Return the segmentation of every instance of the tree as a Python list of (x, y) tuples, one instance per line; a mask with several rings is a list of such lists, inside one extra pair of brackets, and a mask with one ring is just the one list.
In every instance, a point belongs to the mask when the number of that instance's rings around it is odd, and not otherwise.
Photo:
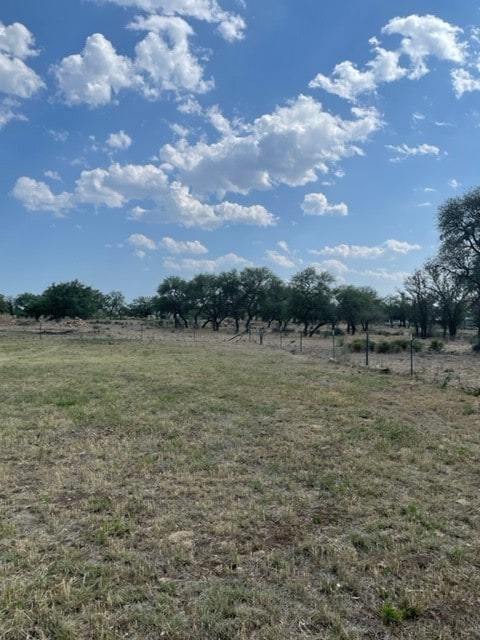
[(338, 316), (347, 323), (347, 331), (354, 335), (356, 332), (358, 324), (361, 324), (364, 331), (367, 331), (370, 323), (383, 317), (382, 303), (375, 290), (369, 287), (359, 287), (351, 285), (348, 285), (337, 288), (335, 294), (338, 304), (337, 311)]
[(6, 299), (4, 295), (2, 294), (0, 294), (0, 314), (3, 314), (8, 312), (8, 304)]
[(290, 313), (290, 287), (277, 276), (272, 274), (265, 286), (264, 293), (259, 302), (258, 315), (268, 323), (269, 328), (272, 322), (277, 322), (279, 330), (285, 329), (291, 317)]
[(153, 297), (147, 297), (141, 296), (134, 299), (127, 307), (127, 311), (131, 316), (144, 319), (148, 317), (153, 314), (155, 310), (154, 299)]
[(242, 299), (242, 305), (246, 322), (245, 328), (248, 332), (252, 319), (259, 315), (261, 309), (265, 302), (268, 293), (275, 281), (276, 277), (268, 268), (250, 267), (242, 270), (240, 274), (240, 283)]
[(211, 322), (213, 331), (218, 331), (222, 323), (229, 315), (231, 311), (231, 301), (229, 297), (229, 279), (223, 274), (202, 274), (195, 279), (195, 289), (202, 306), (202, 312), (205, 318), (203, 325), (204, 327)]
[(418, 269), (410, 276), (405, 281), (405, 288), (411, 299), (412, 303), (412, 320), (415, 326), (417, 336), (423, 338), (430, 337), (435, 318), (435, 311), (434, 307), (435, 297), (430, 286), (428, 274), (425, 269)]
[(450, 338), (455, 338), (458, 328), (464, 319), (466, 313), (468, 294), (468, 289), (465, 283), (459, 278), (448, 270), (440, 259), (433, 259), (426, 262), (424, 269), (429, 278), (427, 284), (435, 298), (435, 304), (439, 312), (439, 319), (443, 329), (444, 338), (448, 334)]
[(81, 283), (77, 280), (74, 281), (50, 285), (42, 294), (44, 308), (43, 313), (56, 320), (66, 317), (87, 319), (93, 317), (102, 309), (104, 302), (104, 298), (101, 292)]
[(124, 295), (119, 291), (112, 291), (104, 295), (104, 303), (103, 307), (105, 312), (109, 318), (120, 317), (125, 310), (126, 305)]
[(38, 321), (45, 311), (45, 306), (43, 296), (25, 292), (15, 297), (14, 302), (14, 314), (16, 317), (33, 318)]
[(298, 322), (303, 325), (303, 334), (312, 336), (319, 327), (331, 320), (333, 312), (332, 305), (332, 293), (331, 286), (334, 280), (332, 276), (327, 272), (317, 273), (314, 267), (308, 267), (293, 276), (290, 282), (290, 293), (289, 304), (291, 316)]
[(480, 186), (467, 191), (463, 196), (449, 199), (440, 206), (438, 213), (438, 223), (441, 243), (439, 255), (442, 264), (449, 273), (467, 286), (472, 299), (472, 305), (480, 311)]
[(401, 291), (396, 295), (388, 295), (383, 300), (383, 306), (385, 313), (385, 315), (389, 322), (392, 328), (395, 322), (398, 322), (399, 326), (406, 327), (411, 315), (411, 303), (406, 293), (406, 292)]
[(156, 303), (157, 310), (161, 313), (172, 314), (176, 328), (180, 325), (181, 319), (185, 328), (188, 327), (187, 315), (192, 306), (189, 289), (189, 283), (185, 280), (176, 276), (169, 276), (158, 286), (157, 291), (158, 297)]

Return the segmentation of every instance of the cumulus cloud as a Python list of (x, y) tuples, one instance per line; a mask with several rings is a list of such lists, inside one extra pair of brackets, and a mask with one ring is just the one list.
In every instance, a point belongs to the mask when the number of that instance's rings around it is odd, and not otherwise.
[(175, 17), (151, 16), (147, 18), (140, 17), (128, 26), (132, 29), (149, 31), (144, 39), (136, 45), (134, 59), (117, 54), (113, 44), (100, 33), (94, 34), (88, 37), (82, 53), (66, 57), (53, 69), (62, 95), (67, 104), (74, 105), (85, 103), (92, 107), (97, 107), (110, 103), (122, 90), (131, 89), (140, 92), (148, 99), (158, 99), (163, 92), (172, 92), (177, 95), (184, 93), (204, 93), (213, 87), (213, 81), (203, 80), (203, 69), (189, 48), (188, 38), (193, 34), (193, 30), (183, 19)]
[(461, 98), (463, 94), (480, 90), (480, 77), (475, 77), (466, 69), (456, 69), (451, 72), (452, 84), (457, 98)]
[(156, 242), (146, 236), (142, 234), (133, 234), (129, 236), (128, 241), (129, 244), (137, 249), (157, 250)]
[[(457, 64), (464, 62), (466, 58), (467, 44), (459, 39), (462, 33), (460, 28), (432, 15), (412, 15), (405, 17), (395, 17), (384, 26), (381, 31), (383, 35), (401, 35), (401, 43), (397, 49), (389, 50), (381, 47), (378, 38), (373, 38), (369, 41), (373, 46), (375, 57), (367, 63), (364, 70), (360, 70), (349, 60), (343, 61), (335, 66), (330, 77), (320, 73), (308, 84), (312, 88), (319, 88), (353, 102), (362, 94), (375, 91), (380, 84), (393, 82), (405, 77), (416, 80), (428, 72), (427, 59), (431, 57)], [(471, 77), (462, 70), (456, 70), (454, 77), (457, 95), (471, 89), (473, 85)], [(407, 59), (407, 67), (399, 62), (402, 56)]]
[(62, 94), (68, 104), (73, 105), (85, 103), (95, 107), (107, 104), (123, 89), (142, 85), (142, 81), (135, 73), (134, 66), (128, 58), (117, 54), (113, 45), (99, 32), (88, 37), (82, 53), (69, 56), (65, 58), (53, 69)]
[(328, 246), (325, 247), (321, 250), (311, 250), (312, 254), (332, 256), (339, 256), (345, 259), (363, 259), (376, 258), (384, 254), (384, 248), (379, 246), (365, 246), (341, 244), (332, 247)]
[(198, 240), (192, 241), (177, 241), (172, 238), (168, 237), (163, 237), (159, 244), (159, 246), (163, 248), (169, 252), (175, 254), (187, 253), (196, 254), (204, 254), (208, 253), (208, 249)]
[(411, 244), (407, 242), (393, 239), (388, 239), (383, 244), (371, 246), (340, 244), (332, 247), (326, 246), (320, 250), (311, 250), (308, 252), (314, 255), (338, 256), (344, 259), (373, 259), (381, 257), (388, 253), (393, 253), (406, 254), (410, 252), (422, 248), (417, 244)]
[(107, 140), (107, 144), (110, 148), (118, 150), (124, 150), (128, 149), (131, 145), (132, 141), (131, 137), (122, 130), (117, 133), (110, 134)]
[(17, 181), (11, 194), (21, 202), (29, 211), (49, 211), (60, 217), (69, 209), (73, 206), (73, 200), (72, 195), (66, 192), (56, 195), (53, 194), (50, 188), (46, 183), (32, 179), (28, 177), (20, 177)]
[(194, 197), (187, 186), (175, 181), (171, 183), (161, 168), (151, 165), (122, 165), (114, 162), (108, 169), (98, 168), (82, 171), (73, 192), (54, 195), (46, 184), (27, 177), (18, 178), (12, 194), (29, 209), (51, 211), (60, 216), (74, 205), (88, 204), (96, 207), (123, 208), (133, 201), (141, 202), (143, 206), (136, 204), (131, 217), (140, 220), (174, 222), (190, 227), (216, 228), (225, 224), (244, 224), (267, 227), (275, 224), (275, 217), (261, 205), (247, 206), (225, 201), (217, 204), (203, 202)]
[(467, 44), (457, 39), (464, 32), (460, 28), (432, 15), (411, 15), (405, 18), (397, 17), (389, 21), (387, 25), (382, 29), (382, 33), (402, 35), (400, 51), (411, 59), (413, 63), (413, 68), (410, 72), (410, 77), (418, 78), (428, 72), (426, 60), (429, 56), (434, 56), (439, 59), (461, 64), (465, 60)]
[(168, 16), (172, 16), (177, 15), (204, 21), (218, 25), (218, 30), (224, 39), (230, 42), (244, 38), (245, 23), (242, 17), (236, 14), (223, 10), (216, 0), (103, 0), (103, 2), (111, 2), (117, 5), (125, 7), (133, 7), (152, 14), (162, 14)]
[(216, 0), (102, 0), (126, 7), (130, 5), (147, 13), (137, 17), (127, 26), (132, 30), (148, 32), (135, 48), (135, 56), (131, 58), (117, 54), (114, 45), (101, 32), (89, 36), (82, 52), (63, 59), (54, 69), (60, 93), (68, 104), (73, 105), (84, 103), (95, 108), (110, 103), (123, 90), (130, 89), (142, 93), (146, 99), (155, 100), (167, 92), (184, 99), (183, 109), (191, 108), (190, 95), (208, 92), (214, 85), (213, 79), (204, 79), (204, 69), (198, 56), (192, 51), (191, 41), (195, 33), (187, 19), (192, 18), (215, 24), (224, 39), (231, 42), (242, 38), (245, 24), (241, 16), (221, 9)]
[[(0, 92), (18, 98), (29, 98), (45, 86), (43, 80), (23, 61), (29, 57), (36, 56), (37, 52), (32, 48), (34, 44), (34, 38), (32, 34), (23, 24), (17, 23), (7, 26), (0, 22)], [(0, 113), (0, 126), (13, 118), (7, 117), (8, 111), (0, 108), (3, 113), (3, 119)]]
[(392, 239), (385, 240), (384, 246), (387, 251), (391, 251), (395, 253), (406, 254), (412, 251), (419, 250), (421, 249), (421, 246), (417, 244), (412, 244), (405, 241), (400, 241)]
[(132, 29), (148, 31), (147, 37), (136, 45), (136, 57), (134, 63), (137, 73), (142, 74), (145, 83), (144, 92), (149, 98), (158, 98), (162, 91), (200, 93), (204, 93), (213, 87), (213, 81), (204, 81), (203, 76), (203, 70), (197, 58), (190, 52), (189, 39), (194, 33), (192, 28), (186, 21), (178, 17), (150, 16), (146, 18), (139, 17), (128, 26)]
[(320, 216), (327, 215), (339, 215), (343, 216), (348, 215), (348, 208), (345, 203), (333, 204), (335, 205), (329, 204), (326, 196), (321, 193), (310, 193), (305, 196), (301, 207), (305, 215), (316, 215)]
[(295, 262), (288, 256), (273, 250), (266, 250), (266, 256), (267, 260), (271, 262), (277, 266), (284, 268), (291, 268), (295, 266)]
[(355, 101), (359, 95), (368, 92), (374, 91), (380, 83), (393, 82), (407, 75), (408, 71), (399, 65), (400, 52), (385, 51), (382, 47), (376, 47), (376, 57), (366, 65), (367, 69), (363, 71), (359, 70), (352, 62), (347, 60), (336, 65), (331, 78), (319, 73), (309, 84), (309, 88), (319, 88), (348, 100)]
[(191, 145), (184, 139), (173, 145), (165, 145), (160, 151), (160, 158), (176, 171), (180, 180), (191, 184), (196, 193), (216, 193), (222, 198), (226, 192), (248, 193), (253, 189), (267, 190), (279, 184), (299, 186), (316, 180), (318, 172), (327, 172), (330, 166), (347, 157), (363, 154), (359, 144), (366, 141), (370, 135), (383, 125), (376, 109), (352, 109), (352, 119), (348, 120), (324, 111), (321, 104), (310, 97), (301, 95), (284, 107), (277, 107), (273, 113), (263, 115), (250, 124), (245, 124), (241, 130), (227, 132), (212, 144), (202, 141)]
[(448, 184), (451, 188), (456, 189), (460, 187), (461, 185), (462, 184), (455, 179), (450, 179), (448, 182)]
[(207, 272), (211, 273), (223, 270), (251, 266), (251, 262), (244, 258), (234, 253), (229, 253), (214, 259), (192, 259), (186, 258), (179, 261), (169, 258), (164, 259), (164, 266), (172, 271), (189, 272), (194, 273), (203, 272)]

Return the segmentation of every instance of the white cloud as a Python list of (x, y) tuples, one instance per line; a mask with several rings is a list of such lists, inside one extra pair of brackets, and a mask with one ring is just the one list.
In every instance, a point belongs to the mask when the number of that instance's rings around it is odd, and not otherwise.
[[(411, 15), (403, 18), (397, 17), (389, 21), (382, 29), (382, 34), (402, 36), (400, 47), (395, 50), (388, 50), (380, 46), (379, 40), (375, 37), (370, 40), (376, 56), (367, 63), (365, 70), (360, 70), (349, 60), (343, 61), (335, 66), (330, 77), (320, 73), (308, 84), (312, 88), (319, 88), (353, 102), (363, 93), (375, 91), (380, 84), (393, 82), (405, 77), (416, 80), (428, 72), (427, 59), (431, 56), (454, 63), (461, 63), (465, 60), (467, 44), (458, 40), (463, 30), (433, 15)], [(471, 86), (464, 74), (455, 80), (457, 95), (469, 89), (464, 87)], [(409, 60), (409, 68), (400, 65), (400, 56), (406, 56)]]
[(451, 188), (456, 189), (460, 187), (462, 185), (455, 179), (450, 179), (448, 182), (448, 184)]
[(288, 254), (292, 253), (291, 252), (287, 243), (288, 242), (282, 241), (278, 241), (277, 244), (278, 247), (283, 251)]
[(46, 184), (27, 177), (18, 178), (12, 194), (29, 209), (52, 211), (58, 215), (75, 205), (88, 204), (96, 207), (119, 208), (125, 207), (132, 201), (139, 201), (145, 205), (135, 204), (131, 217), (136, 220), (165, 221), (174, 222), (190, 227), (216, 228), (225, 224), (244, 224), (267, 227), (275, 224), (275, 217), (261, 205), (246, 206), (226, 201), (216, 204), (205, 203), (192, 196), (188, 187), (177, 182), (170, 183), (167, 176), (162, 169), (152, 165), (122, 165), (114, 163), (107, 169), (99, 168), (82, 171), (76, 182), (75, 190), (71, 193), (65, 193), (55, 196)]
[[(34, 44), (34, 38), (31, 32), (22, 24), (16, 23), (6, 26), (0, 21), (0, 92), (20, 98), (29, 98), (46, 85), (41, 78), (29, 67), (25, 64), (24, 60), (29, 57), (36, 56), (37, 52), (32, 48)], [(0, 126), (13, 118), (12, 112), (0, 107)]]
[(169, 16), (177, 15), (204, 21), (218, 25), (218, 30), (224, 39), (230, 42), (236, 40), (242, 39), (245, 26), (245, 22), (241, 16), (222, 10), (220, 6), (216, 0), (102, 0), (105, 2), (112, 2), (120, 6), (128, 7), (134, 7), (149, 13), (154, 13), (163, 14)]
[(185, 253), (200, 254), (204, 254), (208, 253), (208, 249), (202, 244), (198, 240), (192, 241), (177, 241), (169, 237), (165, 237), (160, 241), (159, 246), (167, 250), (168, 252), (176, 254)]
[(251, 266), (250, 262), (234, 253), (230, 253), (215, 259), (184, 259), (177, 261), (170, 258), (166, 258), (163, 263), (166, 268), (176, 271), (196, 273), (201, 272), (215, 272), (228, 269), (247, 266)]
[(395, 253), (406, 254), (412, 251), (421, 249), (420, 245), (392, 239), (388, 239), (383, 244), (371, 246), (340, 244), (332, 247), (327, 246), (320, 250), (310, 250), (309, 253), (313, 255), (339, 256), (345, 259), (374, 259), (383, 256), (387, 253)]
[(54, 195), (46, 183), (37, 181), (28, 177), (20, 177), (17, 181), (11, 194), (17, 199), (20, 200), (27, 209), (33, 211), (49, 211), (58, 216), (62, 216), (64, 212), (73, 206), (73, 200), (71, 194), (65, 192), (57, 195)]
[(464, 93), (477, 91), (480, 90), (480, 77), (473, 77), (471, 73), (465, 69), (454, 69), (451, 73), (453, 87), (457, 98), (461, 98)]
[(463, 32), (460, 28), (432, 15), (411, 15), (405, 18), (397, 17), (389, 21), (387, 25), (382, 29), (382, 33), (391, 34), (400, 34), (402, 38), (400, 51), (410, 57), (413, 63), (413, 68), (410, 72), (410, 78), (418, 78), (427, 73), (426, 58), (434, 56), (441, 60), (459, 63), (464, 61), (466, 53), (466, 43), (458, 41), (458, 36)]
[(390, 282), (403, 283), (405, 279), (412, 274), (408, 272), (397, 272), (389, 271), (386, 269), (380, 268), (382, 269), (370, 270), (366, 270), (358, 273), (367, 278), (372, 278), (386, 281)]
[(12, 120), (26, 120), (25, 116), (18, 112), (17, 109), (19, 105), (18, 101), (9, 97), (8, 98), (0, 99), (0, 130)]
[(383, 247), (379, 246), (365, 246), (341, 244), (332, 247), (328, 246), (325, 247), (321, 250), (311, 250), (310, 253), (318, 255), (339, 256), (345, 259), (365, 259), (376, 258), (384, 254), (385, 251)]
[(192, 54), (189, 47), (189, 37), (193, 35), (193, 30), (186, 21), (178, 17), (150, 16), (146, 18), (137, 17), (135, 21), (128, 26), (132, 29), (148, 31), (147, 37), (136, 45), (136, 58), (134, 64), (137, 73), (142, 74), (145, 83), (144, 92), (149, 98), (158, 98), (162, 91), (201, 93), (205, 93), (213, 87), (213, 81), (204, 81), (203, 76), (203, 70), (198, 61)]
[(389, 51), (379, 47), (375, 47), (376, 57), (367, 63), (367, 71), (359, 71), (352, 62), (347, 60), (336, 65), (330, 78), (320, 73), (309, 83), (309, 88), (319, 88), (348, 100), (355, 101), (359, 95), (376, 90), (378, 84), (396, 81), (407, 74), (407, 69), (402, 68), (399, 64), (400, 53)]
[(131, 145), (132, 141), (131, 137), (122, 130), (117, 133), (111, 133), (107, 140), (107, 145), (113, 149), (124, 150), (128, 149)]
[(295, 262), (291, 258), (276, 251), (272, 250), (266, 250), (266, 256), (267, 260), (268, 260), (274, 264), (283, 268), (291, 268), (295, 266)]
[(333, 275), (338, 278), (351, 270), (341, 261), (332, 259), (328, 259), (320, 262), (315, 262), (311, 264), (318, 272), (327, 271)]
[(305, 215), (316, 215), (320, 216), (327, 215), (339, 215), (343, 216), (348, 215), (348, 208), (345, 203), (341, 203), (333, 205), (329, 203), (325, 195), (321, 193), (310, 193), (305, 196), (301, 207)]
[(190, 52), (189, 39), (194, 33), (186, 21), (179, 17), (153, 15), (146, 17), (138, 17), (128, 25), (131, 30), (148, 31), (144, 39), (136, 44), (134, 60), (118, 54), (113, 45), (101, 32), (88, 37), (82, 53), (66, 57), (53, 69), (62, 95), (68, 104), (73, 105), (84, 103), (92, 107), (97, 107), (110, 103), (123, 90), (130, 89), (139, 92), (151, 100), (157, 99), (165, 92), (172, 92), (177, 96), (183, 93), (204, 93), (213, 87), (213, 81), (203, 80), (203, 70), (197, 58)]
[(412, 251), (421, 249), (421, 246), (417, 244), (411, 244), (405, 241), (401, 241), (392, 239), (389, 239), (385, 241), (383, 246), (389, 251), (396, 253), (406, 254)]
[(129, 236), (128, 241), (129, 244), (139, 250), (145, 249), (150, 250), (156, 250), (157, 248), (155, 241), (142, 234), (133, 234)]
[(85, 103), (95, 107), (107, 104), (122, 90), (136, 86), (141, 86), (142, 82), (139, 77), (135, 75), (133, 64), (128, 58), (117, 54), (112, 45), (102, 34), (98, 33), (88, 37), (82, 53), (69, 56), (65, 58), (53, 69), (61, 91), (67, 103), (71, 105)]
[(404, 160), (408, 157), (414, 156), (439, 155), (440, 149), (434, 145), (426, 144), (422, 144), (415, 147), (411, 147), (406, 144), (400, 145), (385, 145), (386, 149), (398, 154), (389, 161), (394, 162), (398, 162)]
[(44, 176), (52, 180), (59, 181), (61, 181), (61, 178), (57, 171), (47, 170), (44, 172)]
[(419, 207), (428, 207), (432, 206), (432, 203), (428, 201), (427, 201), (420, 203), (415, 206)]
[(353, 119), (346, 120), (323, 111), (321, 104), (310, 97), (302, 95), (284, 107), (279, 107), (272, 113), (261, 116), (250, 125), (244, 125), (242, 130), (223, 135), (218, 142), (211, 144), (202, 141), (192, 145), (183, 139), (174, 145), (165, 145), (160, 151), (160, 158), (178, 172), (180, 181), (191, 184), (196, 193), (217, 193), (221, 197), (228, 192), (247, 193), (253, 189), (269, 189), (278, 184), (297, 186), (317, 180), (317, 172), (327, 172), (330, 164), (334, 164), (343, 158), (363, 154), (358, 144), (367, 140), (382, 125), (378, 112), (374, 109), (352, 109)]

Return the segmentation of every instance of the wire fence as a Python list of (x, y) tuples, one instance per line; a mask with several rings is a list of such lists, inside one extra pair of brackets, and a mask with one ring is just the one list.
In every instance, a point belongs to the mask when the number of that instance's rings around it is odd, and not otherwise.
[(175, 327), (165, 321), (141, 320), (84, 321), (75, 319), (70, 321), (54, 322), (36, 322), (32, 320), (12, 321), (0, 324), (0, 338), (32, 338), (45, 341), (74, 340), (117, 341), (129, 340), (186, 344), (218, 344), (223, 343), (231, 348), (270, 349), (285, 351), (296, 357), (300, 357), (326, 364), (363, 368), (383, 374), (394, 374), (410, 376), (446, 387), (458, 387), (471, 394), (480, 396), (480, 354), (472, 352), (472, 344), (476, 338), (476, 329), (469, 329), (461, 332), (455, 341), (446, 341), (438, 337), (422, 340), (415, 339), (407, 329), (377, 328), (368, 333), (362, 333), (355, 336), (339, 335), (326, 329), (308, 338), (296, 328), (283, 331), (267, 328), (263, 325), (252, 325), (250, 329), (237, 332), (234, 326), (230, 325), (213, 332), (211, 328), (189, 327)]

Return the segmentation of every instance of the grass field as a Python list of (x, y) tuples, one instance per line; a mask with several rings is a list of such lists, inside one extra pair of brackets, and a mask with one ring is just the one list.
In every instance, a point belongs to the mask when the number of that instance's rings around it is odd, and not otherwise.
[(324, 363), (282, 351), (255, 349), (236, 343), (179, 343), (96, 339), (20, 338), (2, 336), (0, 347), (0, 639), (47, 639), (290, 640), (298, 638), (351, 639), (480, 639), (480, 465), (480, 397), (401, 376)]

